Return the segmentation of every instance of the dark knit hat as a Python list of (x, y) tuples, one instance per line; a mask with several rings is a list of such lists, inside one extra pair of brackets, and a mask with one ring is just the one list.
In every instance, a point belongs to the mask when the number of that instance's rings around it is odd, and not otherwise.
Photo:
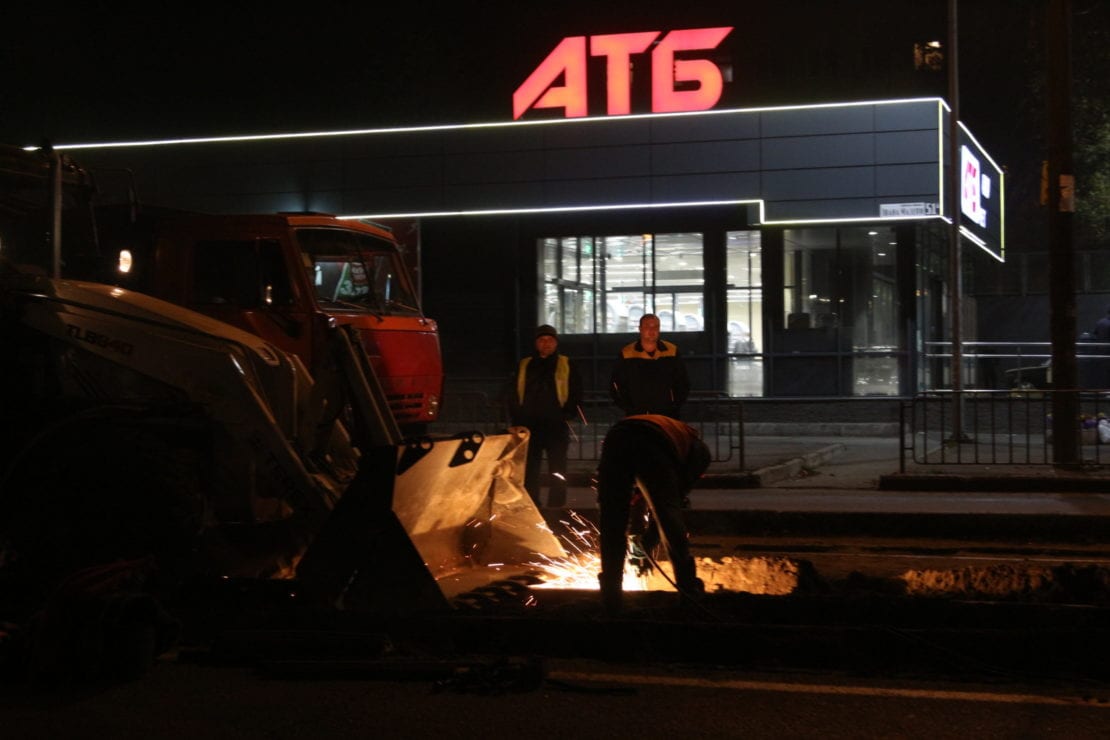
[(545, 324), (537, 327), (535, 334), (535, 339), (544, 336), (549, 336), (558, 339), (558, 335), (556, 329), (550, 325)]

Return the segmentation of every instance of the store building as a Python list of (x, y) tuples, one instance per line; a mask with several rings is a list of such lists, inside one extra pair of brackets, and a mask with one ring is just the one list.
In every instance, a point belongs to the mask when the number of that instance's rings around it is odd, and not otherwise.
[[(425, 307), (441, 324), (450, 373), (453, 352), (474, 356), (454, 361), (454, 377), (488, 377), (527, 349), (529, 330), (539, 322), (560, 328), (564, 349), (594, 368), (593, 388), (604, 388), (607, 365), (644, 311), (654, 311), (686, 357), (696, 386), (738, 396), (905, 396), (936, 382), (919, 358), (923, 341), (943, 338), (951, 209), (946, 208), (947, 109), (942, 99), (924, 99), (419, 128), (85, 149), (79, 156), (93, 167), (128, 165), (135, 173), (137, 190), (146, 202), (212, 212), (318, 211), (418, 227)], [(960, 128), (967, 195), (961, 218), (966, 244), (1002, 258), (1004, 189), (1001, 171), (967, 131)]]
[[(1001, 262), (1004, 254), (1004, 183), (1001, 169), (962, 124), (957, 147), (949, 147), (949, 108), (941, 97), (925, 97), (746, 108), (719, 108), (721, 67), (708, 59), (653, 58), (653, 70), (671, 70), (647, 114), (631, 113), (628, 82), (609, 79), (606, 115), (594, 115), (577, 103), (574, 55), (559, 46), (514, 95), (515, 121), (79, 146), (73, 154), (92, 169), (128, 168), (143, 202), (217, 213), (316, 211), (389, 223), (411, 243), (427, 313), (439, 321), (449, 387), (494, 390), (531, 346), (532, 328), (546, 322), (559, 328), (562, 348), (587, 370), (586, 387), (603, 393), (617, 348), (630, 341), (644, 311), (660, 315), (664, 337), (678, 343), (696, 389), (749, 398), (898, 398), (945, 384), (946, 367), (925, 361), (925, 343), (946, 338), (952, 216), (959, 218), (963, 249), (979, 250)], [(634, 54), (643, 34), (623, 34), (621, 54)], [(951, 199), (953, 151), (958, 151), (960, 197)], [(678, 39), (679, 51), (711, 47), (715, 41)], [(553, 108), (567, 117), (531, 118), (537, 108)]]

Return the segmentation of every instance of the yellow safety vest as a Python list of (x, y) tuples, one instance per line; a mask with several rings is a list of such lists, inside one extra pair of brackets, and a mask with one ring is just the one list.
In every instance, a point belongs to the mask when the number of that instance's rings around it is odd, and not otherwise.
[[(560, 405), (565, 405), (569, 397), (569, 380), (570, 376), (569, 361), (566, 356), (559, 354), (557, 360), (555, 373), (556, 391), (557, 399)], [(532, 357), (523, 358), (519, 365), (517, 382), (518, 400), (523, 405), (525, 393), (527, 367)]]

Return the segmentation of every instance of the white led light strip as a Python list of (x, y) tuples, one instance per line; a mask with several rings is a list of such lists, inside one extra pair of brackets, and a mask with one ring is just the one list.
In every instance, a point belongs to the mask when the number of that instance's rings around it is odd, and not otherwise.
[[(199, 144), (252, 142), (436, 132), (584, 124), (630, 120), (646, 120), (830, 109), (922, 103), (932, 103), (938, 105), (938, 162), (943, 162), (943, 116), (951, 110), (942, 98), (930, 97), (815, 104), (723, 109), (687, 112), (640, 114), (466, 124), (453, 124), (285, 133), (68, 144), (54, 145), (54, 150), (85, 150), (173, 146)], [(814, 224), (894, 222), (938, 219), (951, 222), (944, 212), (944, 177), (941, 171), (938, 185), (940, 214), (936, 216), (868, 216), (828, 219), (766, 220), (763, 199), (727, 200), (527, 208), (355, 214), (339, 215), (341, 219), (355, 220), (399, 218), (420, 218), (615, 211), (619, 210), (750, 205), (759, 205), (759, 224), (780, 226)], [(961, 121), (959, 126), (975, 144), (1002, 179), (1002, 171)], [(961, 227), (961, 233), (997, 259), (1004, 261), (989, 249), (983, 240)], [(42, 147), (28, 146), (24, 150), (35, 151)], [(1004, 233), (1000, 241), (1004, 245)]]
[[(618, 116), (594, 116), (590, 117), (465, 124), (453, 124), (290, 133), (225, 136), (109, 142), (82, 143), (54, 145), (54, 150), (77, 150), (168, 146), (213, 143), (227, 143), (377, 135), (484, 129), (513, 128), (531, 126), (550, 126), (630, 120), (647, 120), (701, 116), (748, 114), (771, 112), (826, 109), (930, 102), (944, 104), (940, 98), (910, 98), (905, 99), (881, 100), (788, 106), (781, 106), (667, 113), (634, 114)], [(42, 147), (28, 145), (24, 150), (35, 151)]]

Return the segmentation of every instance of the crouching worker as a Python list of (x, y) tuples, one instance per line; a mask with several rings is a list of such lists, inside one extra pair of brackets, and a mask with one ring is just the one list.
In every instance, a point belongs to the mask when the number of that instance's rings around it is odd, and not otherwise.
[(696, 576), (695, 563), (689, 552), (688, 536), (682, 512), (683, 501), (696, 481), (706, 470), (710, 461), (710, 452), (696, 430), (682, 422), (666, 416), (650, 414), (625, 417), (614, 425), (605, 437), (599, 462), (597, 484), (600, 519), (601, 572), (599, 578), (603, 605), (610, 614), (620, 611), (631, 502), (637, 480), (644, 486), (653, 511), (653, 518), (659, 527), (673, 567), (676, 585), (682, 595), (695, 597), (704, 593), (704, 584)]

